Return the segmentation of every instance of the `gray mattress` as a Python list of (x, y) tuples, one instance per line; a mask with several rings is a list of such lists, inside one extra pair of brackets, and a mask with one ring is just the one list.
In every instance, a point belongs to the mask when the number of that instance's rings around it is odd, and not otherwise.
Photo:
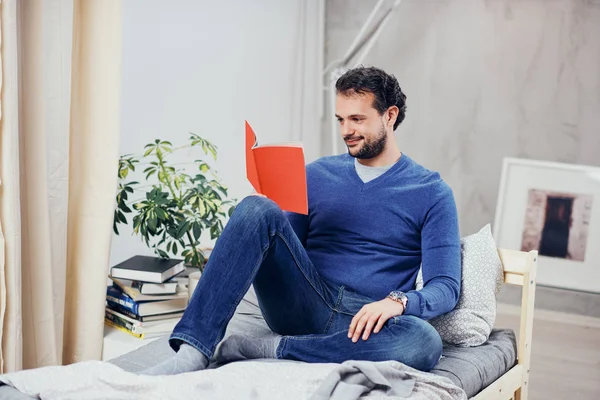
[[(512, 330), (494, 330), (489, 339), (484, 345), (472, 348), (460, 348), (449, 346), (445, 347), (442, 358), (432, 373), (446, 377), (465, 390), (468, 397), (472, 397), (507, 371), (516, 363), (516, 339)], [(165, 336), (138, 349), (109, 361), (128, 371), (136, 372), (160, 362), (173, 354)], [(226, 336), (235, 333), (242, 333), (249, 336), (258, 336), (273, 335), (260, 315), (260, 311), (253, 301), (244, 300), (240, 305), (226, 332)], [(0, 400), (28, 400), (32, 398), (22, 394), (12, 387), (0, 386)], [(213, 363), (208, 368), (214, 368), (219, 366)]]

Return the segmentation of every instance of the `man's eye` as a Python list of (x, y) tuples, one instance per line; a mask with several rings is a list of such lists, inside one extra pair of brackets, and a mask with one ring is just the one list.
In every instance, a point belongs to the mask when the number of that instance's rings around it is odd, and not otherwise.
[(353, 121), (356, 122), (360, 122), (364, 119), (358, 118), (353, 118)]

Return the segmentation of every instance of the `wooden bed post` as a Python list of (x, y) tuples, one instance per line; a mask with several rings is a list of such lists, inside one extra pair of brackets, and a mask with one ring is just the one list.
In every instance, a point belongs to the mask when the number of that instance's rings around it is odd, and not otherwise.
[(518, 348), (518, 365), (522, 365), (523, 371), (522, 386), (515, 392), (515, 400), (527, 400), (528, 396), (531, 356), (531, 350), (535, 296), (537, 266), (538, 252), (534, 250), (527, 253), (527, 259), (523, 273), (523, 279), (521, 309), (522, 310), (520, 322)]
[(520, 311), (520, 320), (517, 355), (518, 363), (490, 385), (472, 398), (472, 400), (528, 400), (529, 379), (534, 310), (538, 252), (534, 250), (529, 252), (504, 249), (497, 249), (503, 265), (504, 273), (504, 283), (522, 286), (522, 297)]

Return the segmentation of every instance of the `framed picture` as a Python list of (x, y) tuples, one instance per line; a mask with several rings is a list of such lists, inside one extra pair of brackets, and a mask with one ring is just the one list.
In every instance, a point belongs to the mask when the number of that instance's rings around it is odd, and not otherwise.
[(537, 281), (541, 285), (600, 293), (600, 167), (586, 166), (511, 158), (505, 158), (504, 160), (493, 230), (497, 247), (524, 251), (539, 250)]

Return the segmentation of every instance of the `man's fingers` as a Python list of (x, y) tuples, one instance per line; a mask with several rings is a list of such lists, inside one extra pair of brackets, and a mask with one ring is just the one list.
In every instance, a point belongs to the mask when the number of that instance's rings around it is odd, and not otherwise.
[(352, 338), (352, 336), (353, 336), (359, 320), (364, 315), (366, 311), (362, 308), (353, 318), (350, 325), (348, 333), (348, 338)]
[(379, 313), (380, 314), (375, 314), (373, 315), (369, 318), (365, 327), (362, 339), (366, 341), (369, 337), (373, 328), (373, 327), (379, 318), (380, 318), (381, 314)]
[(382, 328), (385, 324), (389, 318), (385, 315), (381, 315), (375, 328), (373, 331), (374, 333), (378, 333)]
[(356, 326), (358, 319), (357, 321), (357, 316), (355, 315), (352, 320), (348, 330), (348, 338), (350, 338), (353, 336)]
[(360, 337), (367, 322), (370, 316), (369, 314), (364, 314), (359, 320), (352, 338), (352, 341), (356, 343)]

